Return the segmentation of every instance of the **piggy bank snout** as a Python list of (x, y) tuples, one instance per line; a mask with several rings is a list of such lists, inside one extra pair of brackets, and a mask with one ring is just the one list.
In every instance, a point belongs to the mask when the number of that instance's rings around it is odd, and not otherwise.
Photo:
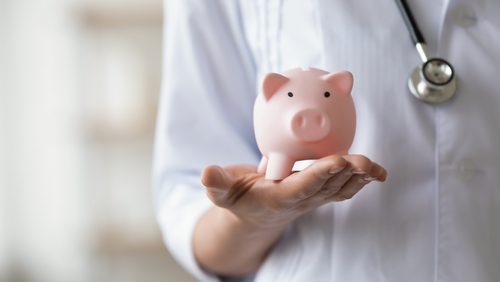
[(331, 127), (331, 122), (329, 117), (326, 113), (319, 109), (307, 109), (296, 113), (293, 117), (291, 126), (293, 134), (301, 141), (310, 142), (318, 141), (326, 137), (330, 133)]

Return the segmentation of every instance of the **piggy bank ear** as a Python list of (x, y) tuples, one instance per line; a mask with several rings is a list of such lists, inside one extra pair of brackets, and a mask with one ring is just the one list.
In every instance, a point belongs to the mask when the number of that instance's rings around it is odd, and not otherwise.
[(262, 92), (267, 102), (277, 90), (287, 82), (290, 80), (290, 79), (282, 75), (275, 73), (268, 73), (264, 78), (262, 85)]
[(337, 71), (339, 72), (334, 72), (323, 76), (322, 79), (324, 80), (331, 85), (338, 87), (341, 91), (347, 95), (349, 95), (352, 89), (353, 85), (353, 74), (348, 71)]

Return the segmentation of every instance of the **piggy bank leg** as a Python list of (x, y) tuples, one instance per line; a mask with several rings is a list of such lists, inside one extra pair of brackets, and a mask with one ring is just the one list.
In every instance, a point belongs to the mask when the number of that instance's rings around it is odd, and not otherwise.
[(264, 156), (263, 156), (258, 167), (257, 172), (257, 173), (261, 174), (265, 174), (266, 172), (268, 162), (268, 158)]
[(266, 174), (265, 178), (269, 180), (281, 180), (285, 178), (290, 175), (295, 162), (295, 160), (287, 156), (282, 154), (278, 154), (274, 153), (269, 155), (269, 158), (267, 166)]

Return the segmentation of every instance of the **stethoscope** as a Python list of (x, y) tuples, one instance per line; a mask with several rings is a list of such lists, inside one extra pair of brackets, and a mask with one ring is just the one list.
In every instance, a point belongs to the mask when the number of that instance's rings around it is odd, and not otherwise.
[(410, 9), (405, 0), (396, 0), (396, 2), (408, 29), (412, 40), (423, 62), (423, 63), (414, 69), (408, 80), (408, 85), (411, 93), (420, 100), (432, 104), (440, 104), (451, 100), (454, 96), (457, 89), (456, 76), (453, 68), (450, 63), (440, 58), (428, 58), (425, 41), (414, 19)]

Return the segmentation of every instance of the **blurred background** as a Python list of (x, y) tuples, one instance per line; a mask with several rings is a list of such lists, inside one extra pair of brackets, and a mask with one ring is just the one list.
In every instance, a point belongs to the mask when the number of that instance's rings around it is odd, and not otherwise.
[(152, 151), (155, 119), (161, 76), (162, 0), (0, 0), (0, 281), (194, 281), (170, 256), (164, 246), (154, 216), (151, 182)]

